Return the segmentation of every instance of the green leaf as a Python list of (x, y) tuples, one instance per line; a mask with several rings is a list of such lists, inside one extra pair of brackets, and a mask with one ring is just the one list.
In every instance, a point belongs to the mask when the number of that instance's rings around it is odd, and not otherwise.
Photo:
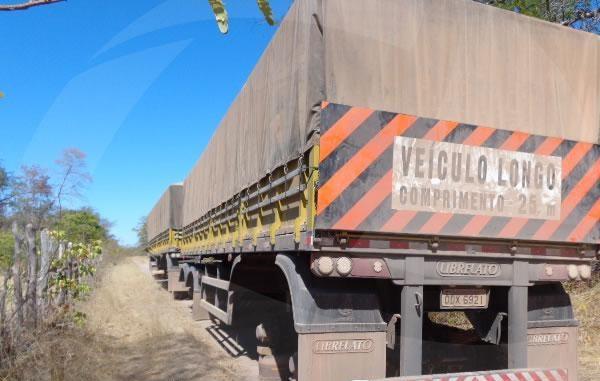
[(269, 25), (273, 26), (276, 22), (273, 16), (272, 8), (270, 6), (269, 0), (257, 0), (258, 6), (263, 14), (265, 19)]
[(225, 7), (223, 0), (208, 0), (210, 6), (215, 16), (220, 32), (224, 34), (228, 33), (228, 14)]
[(14, 247), (14, 239), (12, 233), (6, 231), (0, 230), (0, 269), (4, 270), (11, 266), (12, 266), (13, 253)]

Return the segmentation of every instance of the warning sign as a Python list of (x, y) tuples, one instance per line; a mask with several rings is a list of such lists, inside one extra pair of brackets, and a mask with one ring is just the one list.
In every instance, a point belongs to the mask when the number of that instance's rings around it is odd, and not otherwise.
[(393, 160), (392, 209), (406, 210), (533, 218), (551, 220), (560, 219), (561, 194), (561, 173), (562, 161), (560, 157), (540, 155), (489, 148), (403, 137), (397, 136), (394, 141)]

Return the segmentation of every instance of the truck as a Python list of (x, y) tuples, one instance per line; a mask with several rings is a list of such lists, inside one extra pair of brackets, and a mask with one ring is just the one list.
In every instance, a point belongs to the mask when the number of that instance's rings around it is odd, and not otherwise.
[(331, 381), (366, 380), (532, 379), (576, 381), (578, 323), (563, 282), (590, 279), (592, 262), (600, 253), (600, 38), (594, 35), (467, 0), (296, 0), (183, 184), (170, 186), (148, 217), (148, 251), (152, 270), (167, 281), (169, 291), (192, 297), (194, 319), (210, 319), (234, 328), (240, 346), (257, 359), (261, 380)]

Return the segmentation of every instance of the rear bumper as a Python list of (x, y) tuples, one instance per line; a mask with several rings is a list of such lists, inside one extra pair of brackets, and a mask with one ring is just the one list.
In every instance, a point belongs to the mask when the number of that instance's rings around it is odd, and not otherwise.
[(568, 373), (566, 369), (509, 369), (504, 370), (481, 372), (473, 372), (450, 374), (428, 375), (418, 376), (398, 377), (381, 379), (372, 381), (463, 381), (512, 381), (527, 380), (560, 381), (569, 381)]

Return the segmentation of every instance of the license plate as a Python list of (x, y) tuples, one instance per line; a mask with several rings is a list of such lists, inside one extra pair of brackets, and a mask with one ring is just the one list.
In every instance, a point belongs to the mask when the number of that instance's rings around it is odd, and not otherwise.
[(440, 309), (472, 309), (487, 308), (489, 299), (489, 290), (480, 288), (445, 288), (441, 290), (440, 301)]

